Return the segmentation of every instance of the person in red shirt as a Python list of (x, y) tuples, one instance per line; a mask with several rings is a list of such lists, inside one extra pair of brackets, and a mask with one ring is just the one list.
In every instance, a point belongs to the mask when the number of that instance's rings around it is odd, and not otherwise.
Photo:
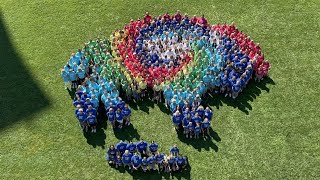
[(168, 13), (167, 11), (163, 16), (163, 18), (165, 21), (169, 21), (171, 18), (169, 14)]
[(201, 17), (197, 19), (197, 24), (204, 28), (208, 27), (207, 26), (207, 21), (205, 17), (204, 16), (203, 14)]
[(190, 20), (191, 24), (195, 25), (197, 22), (197, 18), (195, 14)]
[(144, 18), (144, 23), (146, 24), (150, 24), (151, 20), (152, 20), (152, 16), (148, 14), (150, 13), (146, 12)]
[(179, 10), (178, 9), (176, 13), (173, 17), (177, 20), (176, 21), (180, 22), (182, 20), (182, 16)]

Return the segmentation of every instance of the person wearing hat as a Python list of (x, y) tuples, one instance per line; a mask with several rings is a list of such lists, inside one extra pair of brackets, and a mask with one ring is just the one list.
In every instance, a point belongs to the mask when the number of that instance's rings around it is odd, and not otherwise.
[(186, 157), (183, 157), (182, 154), (179, 153), (177, 158), (176, 159), (177, 165), (179, 170), (181, 171), (186, 168), (187, 164), (187, 162)]
[(134, 155), (134, 156), (131, 157), (131, 160), (132, 170), (137, 170), (141, 167), (142, 161), (142, 159), (140, 155), (136, 152)]

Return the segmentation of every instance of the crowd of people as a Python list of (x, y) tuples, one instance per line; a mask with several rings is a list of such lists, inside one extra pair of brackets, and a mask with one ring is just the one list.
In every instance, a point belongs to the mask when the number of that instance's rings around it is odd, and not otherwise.
[[(133, 98), (137, 101), (148, 97), (161, 103), (163, 99), (165, 104), (172, 113), (172, 118), (176, 125), (180, 124), (184, 127), (190, 126), (183, 121), (186, 108), (191, 112), (200, 112), (202, 99), (207, 97), (208, 93), (215, 93), (235, 98), (240, 94), (253, 76), (257, 82), (267, 75), (271, 65), (266, 61), (259, 45), (254, 43), (250, 38), (236, 28), (233, 23), (229, 25), (224, 24), (210, 25), (204, 16), (199, 17), (183, 15), (178, 11), (173, 15), (165, 14), (154, 18), (147, 12), (143, 18), (136, 21), (131, 20), (123, 29), (114, 31), (109, 40), (105, 39), (89, 40), (84, 47), (71, 55), (61, 72), (66, 88), (71, 85), (71, 88), (76, 90), (74, 104), (76, 108), (76, 115), (84, 129), (91, 127), (94, 133), (97, 122), (96, 118), (103, 110), (113, 127), (121, 127), (130, 123), (130, 110), (120, 96), (129, 101)], [(199, 125), (203, 130), (207, 125), (202, 126), (205, 121), (209, 122), (212, 120), (198, 114), (202, 121), (191, 121), (194, 130)], [(191, 119), (195, 118), (196, 113), (192, 113)]]
[(131, 141), (127, 142), (121, 141), (115, 145), (111, 145), (107, 150), (106, 161), (107, 159), (108, 163), (116, 168), (122, 167), (127, 168), (133, 172), (140, 169), (144, 172), (150, 171), (154, 171), (158, 170), (160, 172), (162, 171), (168, 173), (172, 173), (178, 171), (183, 171), (187, 167), (188, 163), (188, 158), (182, 155), (177, 145), (173, 145), (170, 149), (167, 155), (162, 153), (158, 150), (159, 148), (158, 144), (153, 141), (150, 143), (148, 143), (142, 139), (140, 141), (135, 143)]

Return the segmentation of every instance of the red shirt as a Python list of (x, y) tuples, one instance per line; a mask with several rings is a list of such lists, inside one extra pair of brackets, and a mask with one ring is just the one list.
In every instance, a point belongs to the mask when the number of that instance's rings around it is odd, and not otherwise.
[(152, 16), (148, 15), (145, 15), (144, 18), (144, 22), (145, 24), (149, 24), (151, 22)]

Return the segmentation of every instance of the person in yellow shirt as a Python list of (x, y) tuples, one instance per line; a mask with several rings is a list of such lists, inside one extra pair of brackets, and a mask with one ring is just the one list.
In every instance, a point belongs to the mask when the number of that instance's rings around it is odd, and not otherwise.
[(154, 95), (153, 100), (156, 100), (158, 104), (159, 102), (161, 103), (162, 86), (161, 85), (159, 82), (160, 81), (155, 80), (157, 81), (155, 82), (153, 87)]
[(144, 98), (146, 96), (147, 84), (143, 78), (142, 79), (140, 83), (139, 81), (139, 85), (138, 83), (139, 87), (140, 91), (141, 90), (140, 96), (142, 97), (140, 98)]

